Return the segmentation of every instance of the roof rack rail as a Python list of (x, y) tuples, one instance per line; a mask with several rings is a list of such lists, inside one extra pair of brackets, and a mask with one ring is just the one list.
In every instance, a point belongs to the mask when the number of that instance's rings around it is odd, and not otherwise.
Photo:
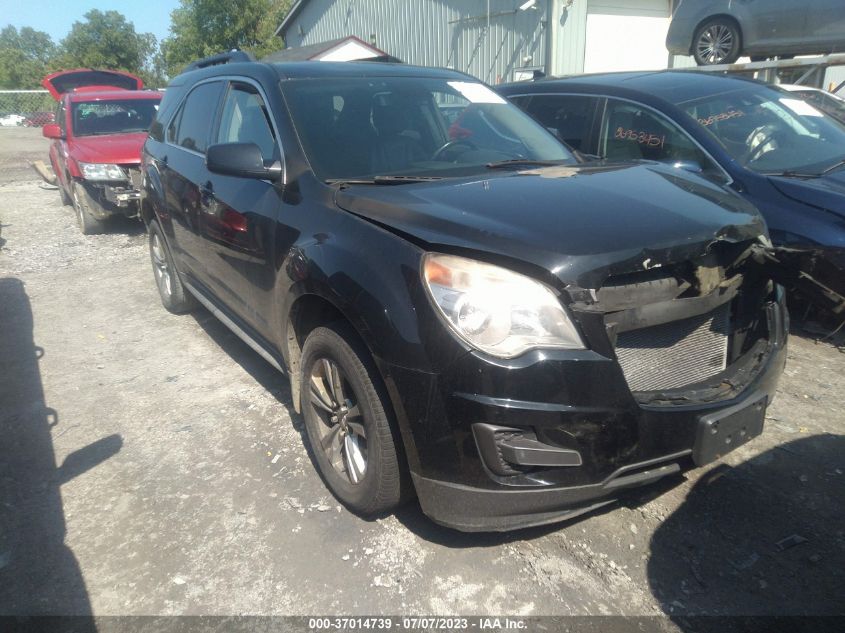
[(255, 57), (251, 53), (237, 49), (232, 50), (200, 59), (191, 63), (182, 71), (185, 72), (228, 63), (255, 61)]

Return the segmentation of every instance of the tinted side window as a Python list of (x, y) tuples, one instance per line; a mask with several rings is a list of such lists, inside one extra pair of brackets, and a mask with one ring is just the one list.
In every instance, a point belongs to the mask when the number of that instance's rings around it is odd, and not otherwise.
[(609, 99), (601, 133), (599, 155), (614, 160), (634, 160), (641, 159), (672, 163), (681, 161), (699, 164), (705, 173), (721, 174), (720, 170), (680, 127), (661, 115), (636, 104)]
[(199, 152), (205, 152), (216, 112), (222, 86), (222, 82), (213, 82), (199, 85), (190, 93), (168, 129), (168, 140), (187, 149)]
[(150, 129), (150, 137), (157, 141), (164, 142), (166, 132), (164, 123), (170, 119), (170, 115), (178, 103), (182, 95), (182, 91), (180, 86), (170, 86), (163, 94), (155, 120)]
[(573, 148), (590, 153), (591, 148), (587, 146), (595, 115), (599, 102), (599, 98), (587, 96), (561, 95), (536, 95), (527, 98), (523, 97), (516, 103), (549, 130)]
[(177, 111), (168, 127), (166, 136), (167, 142), (175, 144), (176, 143), (178, 127), (184, 107), (184, 106)]
[(262, 97), (254, 86), (249, 84), (233, 83), (224, 102), (221, 120), (217, 138), (217, 143), (250, 142), (259, 146), (265, 159), (271, 159), (276, 157), (276, 146), (271, 125), (269, 119), (269, 113)]

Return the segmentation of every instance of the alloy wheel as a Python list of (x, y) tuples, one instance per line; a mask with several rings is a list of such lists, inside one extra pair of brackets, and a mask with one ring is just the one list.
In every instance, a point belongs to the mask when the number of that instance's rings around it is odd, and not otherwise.
[(357, 401), (348, 381), (339, 366), (332, 360), (321, 358), (315, 362), (311, 371), (309, 389), (311, 405), (321, 422), (318, 449), (323, 451), (326, 457), (336, 471), (347, 478), (351, 484), (359, 484), (363, 479), (367, 470), (367, 438), (363, 418)]
[(696, 46), (699, 59), (711, 64), (717, 64), (722, 62), (729, 57), (734, 47), (734, 34), (730, 28), (723, 24), (713, 24), (701, 32)]
[(151, 241), (151, 251), (156, 281), (159, 287), (168, 297), (172, 294), (170, 266), (160, 238), (157, 233), (153, 233)]

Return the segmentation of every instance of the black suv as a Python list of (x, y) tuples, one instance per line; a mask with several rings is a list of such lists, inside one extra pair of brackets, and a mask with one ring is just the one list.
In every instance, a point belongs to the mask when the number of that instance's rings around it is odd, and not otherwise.
[(753, 207), (717, 184), (672, 166), (586, 164), (524, 113), (478, 81), (459, 72), (386, 63), (263, 63), (233, 53), (195, 63), (169, 85), (144, 150), (143, 216), (149, 228), (151, 260), (165, 308), (180, 314), (201, 303), (272, 364), (290, 377), (294, 405), (303, 415), (314, 462), (331, 491), (352, 511), (366, 515), (388, 511), (415, 492), (425, 513), (439, 523), (465, 530), (507, 529), (559, 520), (607, 503), (622, 490), (717, 458), (758, 434), (785, 360), (786, 318), (781, 290), (766, 271), (764, 223)]

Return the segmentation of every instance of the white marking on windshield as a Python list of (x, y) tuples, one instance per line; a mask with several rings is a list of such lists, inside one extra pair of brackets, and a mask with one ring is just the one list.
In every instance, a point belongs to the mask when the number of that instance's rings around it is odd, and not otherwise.
[(485, 85), (479, 83), (469, 82), (451, 81), (447, 84), (458, 91), (461, 95), (472, 103), (480, 104), (478, 103), (502, 104), (506, 103), (505, 99), (494, 92)]
[(803, 116), (808, 116), (821, 117), (824, 115), (821, 112), (805, 101), (800, 99), (780, 98), (779, 102), (796, 114)]

